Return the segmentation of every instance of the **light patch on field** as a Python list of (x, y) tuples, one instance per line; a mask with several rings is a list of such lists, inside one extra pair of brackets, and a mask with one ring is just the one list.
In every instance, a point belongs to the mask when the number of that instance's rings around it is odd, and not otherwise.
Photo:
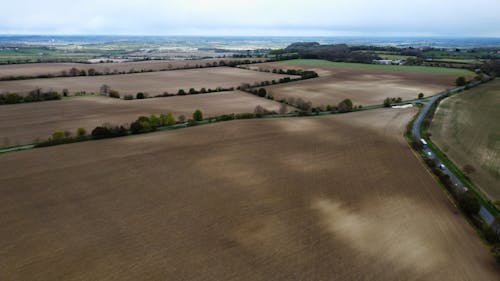
[[(361, 210), (353, 210), (338, 201), (322, 198), (318, 198), (312, 202), (312, 208), (319, 213), (321, 224), (333, 235), (343, 240), (356, 250), (365, 253), (373, 258), (379, 258), (384, 260), (389, 263), (396, 263), (398, 268), (420, 272), (428, 271), (437, 268), (441, 262), (441, 258), (436, 250), (430, 248), (428, 243), (418, 235), (419, 232), (398, 229), (385, 219), (383, 214), (380, 213), (380, 209), (372, 209), (368, 212)], [(395, 202), (401, 203), (401, 199), (387, 200), (387, 204), (384, 209), (390, 212), (397, 211), (398, 207), (397, 203), (390, 203)], [(398, 236), (402, 230), (405, 233), (404, 238)], [(405, 200), (408, 205), (412, 204), (411, 200)]]
[[(305, 246), (295, 239), (293, 237), (294, 229), (276, 215), (270, 215), (256, 220), (251, 221), (238, 226), (232, 235), (237, 243), (248, 251), (252, 252), (257, 255), (263, 255), (275, 258), (276, 256), (284, 258), (288, 258), (293, 255), (305, 250)], [(304, 260), (301, 262), (306, 262), (306, 258), (304, 254)]]
[(318, 124), (315, 120), (310, 118), (311, 119), (300, 119), (294, 120), (297, 122), (290, 122), (286, 123), (284, 122), (280, 123), (281, 127), (281, 128), (287, 132), (300, 132), (315, 131), (319, 128), (317, 128)]

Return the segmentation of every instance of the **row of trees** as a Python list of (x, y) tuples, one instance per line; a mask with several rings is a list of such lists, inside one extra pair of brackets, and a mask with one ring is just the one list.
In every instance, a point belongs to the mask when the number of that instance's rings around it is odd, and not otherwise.
[(391, 107), (393, 103), (394, 104), (403, 102), (401, 97), (395, 97), (397, 98), (391, 97), (387, 97), (383, 102), (384, 107)]
[(376, 59), (380, 59), (379, 55), (369, 52), (361, 52), (351, 49), (348, 45), (344, 44), (322, 45), (316, 42), (301, 42), (299, 43), (294, 43), (282, 50), (275, 51), (274, 53), (280, 53), (284, 54), (289, 53), (297, 54), (298, 57), (304, 59), (322, 59), (336, 61), (347, 62), (370, 63)]
[(348, 99), (343, 100), (336, 105), (332, 105), (322, 106), (313, 107), (311, 101), (306, 101), (301, 98), (288, 97), (287, 99), (281, 99), (277, 101), (286, 105), (290, 105), (299, 109), (302, 113), (307, 115), (313, 113), (329, 112), (338, 113), (342, 113), (351, 112), (357, 109), (361, 109), (362, 105), (356, 106), (353, 104), (352, 100)]
[[(317, 73), (313, 71), (291, 70), (284, 71), (280, 69), (279, 72), (285, 74), (301, 76), (300, 78), (293, 79), (289, 77), (280, 78), (279, 80), (264, 81), (260, 82), (256, 82), (253, 84), (244, 83), (237, 87), (236, 89), (244, 91), (251, 93), (260, 97), (267, 97), (267, 90), (263, 88), (257, 89), (257, 87), (262, 87), (276, 84), (287, 83), (294, 81), (309, 79), (318, 77)], [(164, 92), (164, 93), (160, 95), (156, 95), (155, 97), (167, 97), (179, 95), (179, 96), (188, 95), (203, 94), (215, 92), (234, 91), (235, 87), (218, 87), (214, 89), (208, 88), (202, 88), (198, 90), (191, 88), (187, 91), (183, 89), (180, 89), (175, 93)], [(109, 95), (110, 86), (104, 85), (100, 89), (101, 94)], [(147, 93), (140, 92), (135, 95), (135, 99), (143, 99), (148, 97)], [(125, 95), (124, 98), (126, 100), (130, 100), (134, 99), (134, 96), (130, 95)]]
[[(481, 207), (481, 203), (474, 193), (470, 190), (456, 186), (451, 179), (449, 175), (443, 172), (437, 164), (435, 159), (428, 157), (422, 150), (423, 146), (419, 139), (412, 137), (411, 140), (411, 144), (414, 149), (420, 152), (424, 160), (427, 165), (453, 197), (462, 211), (478, 229), (481, 233), (486, 241), (492, 246), (491, 250), (498, 263), (500, 263), (500, 237), (496, 232), (494, 228), (484, 223), (479, 216), (479, 212)], [(441, 100), (449, 96), (449, 94), (446, 94), (436, 101), (432, 106), (422, 123), (422, 128), (426, 135), (429, 136), (427, 132), (437, 108)], [(467, 175), (475, 171), (474, 166), (466, 165), (463, 170)], [(407, 128), (406, 135), (411, 137), (411, 124)]]
[[(445, 188), (449, 191), (458, 204), (458, 207), (462, 210), (464, 214), (468, 216), (470, 220), (480, 231), (486, 241), (492, 246), (491, 250), (498, 263), (500, 263), (500, 236), (498, 235), (493, 227), (483, 223), (478, 214), (482, 205), (477, 198), (470, 190), (466, 190), (458, 187), (453, 183), (449, 175), (445, 174), (436, 164), (435, 160), (425, 156), (424, 157), (425, 162), (440, 181)], [(419, 140), (415, 140), (411, 143), (413, 147), (421, 147)]]
[(54, 100), (60, 100), (61, 96), (58, 92), (51, 90), (47, 91), (43, 91), (39, 88), (31, 91), (25, 95), (20, 95), (16, 93), (10, 93), (0, 94), (0, 105), (5, 104), (12, 104), (23, 103), (34, 102)]
[[(176, 119), (171, 112), (166, 114), (145, 116), (141, 116), (136, 120), (129, 125), (131, 126), (124, 125), (118, 126), (107, 123), (96, 127), (91, 131), (89, 136), (84, 128), (78, 128), (74, 134), (72, 132), (61, 130), (54, 131), (48, 140), (37, 144), (38, 147), (69, 143), (93, 139), (98, 139), (118, 137), (130, 134), (136, 134), (150, 132), (162, 127), (171, 126), (179, 123), (183, 123), (187, 120), (185, 116), (181, 115)], [(196, 110), (193, 114), (193, 121), (203, 121), (203, 115), (200, 110)]]
[(68, 70), (64, 70), (59, 73), (34, 75), (30, 76), (26, 75), (10, 76), (0, 77), (0, 81), (17, 80), (21, 80), (43, 78), (68, 77), (85, 76), (117, 75), (122, 74), (128, 74), (152, 72), (176, 70), (187, 69), (192, 69), (214, 67), (222, 66), (235, 67), (239, 65), (259, 63), (261, 60), (223, 60), (204, 63), (206, 64), (198, 64), (190, 65), (189, 63), (183, 66), (174, 66), (170, 63), (167, 68), (155, 69), (150, 68), (148, 69), (141, 69), (137, 70), (133, 68), (126, 70), (117, 70), (119, 69), (110, 70), (106, 68), (102, 70), (98, 70), (94, 68), (84, 69), (80, 69), (73, 67)]

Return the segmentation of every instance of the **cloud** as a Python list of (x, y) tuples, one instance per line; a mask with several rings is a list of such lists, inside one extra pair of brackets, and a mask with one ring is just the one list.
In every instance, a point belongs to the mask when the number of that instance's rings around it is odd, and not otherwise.
[(359, 0), (336, 0), (332, 1), (314, 0), (305, 1), (289, 0), (277, 0), (273, 1), (261, 0), (185, 0), (181, 1), (159, 0), (133, 1), (101, 0), (89, 0), (79, 3), (60, 0), (37, 1), (33, 0), (2, 2), (2, 21), (0, 21), (0, 33), (7, 34), (19, 33), (24, 34), (120, 34), (143, 35), (345, 35), (424, 34), (466, 36), (500, 36), (500, 18), (496, 13), (500, 8), (500, 2), (495, 0), (478, 0), (474, 2), (458, 0), (427, 0), (413, 1), (381, 0), (377, 1)]

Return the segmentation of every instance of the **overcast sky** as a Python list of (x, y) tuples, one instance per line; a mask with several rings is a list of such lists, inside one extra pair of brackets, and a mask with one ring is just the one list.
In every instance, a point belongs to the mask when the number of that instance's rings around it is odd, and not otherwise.
[(91, 34), (122, 35), (228, 35), (259, 36), (264, 35), (281, 36), (421, 36), (500, 37), (500, 0), (372, 0), (214, 0), (145, 0), (141, 1), (117, 0), (85, 0), (81, 1), (61, 0), (25, 0), (19, 1), (1, 0), (0, 9), (0, 34), (48, 34), (52, 35)]

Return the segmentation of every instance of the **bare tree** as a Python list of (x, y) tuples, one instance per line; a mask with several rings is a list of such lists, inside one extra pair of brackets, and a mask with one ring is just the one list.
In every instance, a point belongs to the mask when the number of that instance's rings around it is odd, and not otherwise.
[(288, 109), (286, 105), (287, 104), (281, 103), (280, 106), (279, 110), (279, 114), (281, 114), (282, 115), (287, 113)]
[(110, 87), (108, 85), (104, 84), (100, 87), (100, 93), (103, 94), (108, 94), (110, 89)]

